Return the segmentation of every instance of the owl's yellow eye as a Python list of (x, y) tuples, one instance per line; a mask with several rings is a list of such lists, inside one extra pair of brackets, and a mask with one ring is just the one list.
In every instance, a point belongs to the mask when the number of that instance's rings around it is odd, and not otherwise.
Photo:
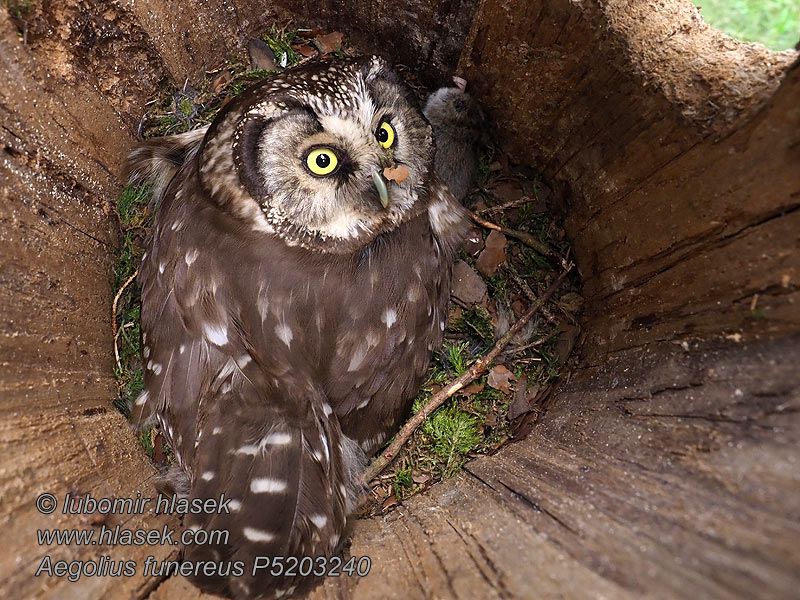
[(383, 122), (378, 128), (376, 132), (376, 137), (380, 144), (384, 148), (391, 148), (395, 140), (395, 129), (387, 122)]
[(335, 153), (330, 148), (318, 148), (311, 151), (306, 158), (306, 164), (309, 170), (314, 174), (320, 176), (325, 176), (334, 172), (338, 165), (338, 159)]

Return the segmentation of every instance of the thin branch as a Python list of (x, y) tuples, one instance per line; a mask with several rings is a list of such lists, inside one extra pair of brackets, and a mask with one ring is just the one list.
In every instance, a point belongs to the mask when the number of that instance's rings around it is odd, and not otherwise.
[[(508, 260), (502, 268), (508, 273), (512, 280), (522, 292), (530, 302), (536, 302), (537, 300), (535, 295), (527, 283), (514, 268)], [(551, 323), (556, 323), (556, 319), (548, 307), (541, 307), (541, 311), (547, 320)]]
[(553, 252), (547, 244), (537, 239), (529, 233), (504, 227), (484, 219), (472, 211), (467, 211), (469, 215), (475, 223), (485, 228), (501, 232), (505, 235), (515, 238), (538, 252), (546, 256), (552, 256)]
[(485, 208), (479, 211), (478, 214), (492, 214), (496, 212), (501, 212), (507, 209), (519, 207), (534, 200), (534, 199), (528, 196), (523, 196), (517, 199), (512, 200), (500, 205)]
[(117, 328), (117, 308), (120, 297), (129, 284), (134, 280), (138, 273), (138, 269), (136, 269), (134, 273), (126, 280), (117, 292), (112, 303), (112, 328), (114, 335), (114, 350), (115, 358), (118, 369), (120, 369), (120, 362), (118, 346), (118, 339), (121, 328)]
[(425, 420), (435, 410), (456, 393), (476, 379), (486, 371), (494, 360), (511, 340), (530, 320), (537, 312), (543, 304), (549, 300), (562, 283), (571, 269), (570, 264), (547, 289), (544, 293), (511, 327), (496, 343), (488, 353), (481, 358), (459, 377), (444, 385), (442, 389), (431, 397), (419, 411), (406, 423), (383, 453), (374, 460), (366, 470), (362, 477), (364, 482), (368, 483), (384, 470), (391, 463), (414, 432)]

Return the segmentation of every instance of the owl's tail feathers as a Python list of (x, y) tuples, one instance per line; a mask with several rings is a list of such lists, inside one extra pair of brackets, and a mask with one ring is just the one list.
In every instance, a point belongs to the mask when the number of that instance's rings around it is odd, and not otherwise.
[(152, 185), (152, 200), (155, 205), (159, 203), (171, 180), (185, 162), (191, 160), (198, 150), (208, 128), (207, 126), (198, 129), (182, 133), (149, 140), (141, 144), (130, 153), (127, 161), (126, 170), (130, 184), (139, 185), (148, 184)]
[(367, 459), (353, 442), (341, 434), (337, 418), (319, 404), (301, 419), (285, 414), (264, 415), (263, 410), (248, 410), (227, 397), (223, 403), (226, 415), (210, 421), (199, 442), (193, 464), (192, 499), (216, 498), (226, 508), (220, 513), (187, 515), (184, 526), (195, 531), (195, 540), (205, 539), (206, 543), (186, 543), (183, 561), (193, 563), (190, 579), (202, 590), (239, 598), (291, 596), (310, 587), (316, 581), (308, 576), (308, 564), (321, 565), (337, 551), (349, 508), (355, 500), (354, 489)]

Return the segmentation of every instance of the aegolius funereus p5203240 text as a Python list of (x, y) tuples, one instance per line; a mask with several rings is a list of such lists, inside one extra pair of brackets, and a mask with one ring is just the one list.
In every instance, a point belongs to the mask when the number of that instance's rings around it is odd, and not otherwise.
[[(373, 57), (313, 63), (277, 75), (250, 89), (226, 106), (207, 129), (144, 145), (131, 154), (132, 179), (163, 178), (163, 194), (140, 271), (145, 391), (135, 404), (134, 419), (156, 418), (188, 479), (190, 498), (228, 498), (230, 514), (187, 514), (185, 527), (230, 531), (226, 543), (185, 547), (185, 561), (244, 562), (243, 575), (197, 573), (192, 579), (204, 589), (237, 597), (272, 597), (293, 591), (296, 580), (250, 573), (256, 556), (330, 557), (337, 550), (347, 514), (360, 492), (358, 480), (367, 460), (405, 419), (435, 350), (443, 340), (453, 255), (466, 229), (463, 209), (435, 174), (432, 130), (405, 86), (382, 59)], [(384, 167), (407, 168), (407, 177), (386, 180)]]

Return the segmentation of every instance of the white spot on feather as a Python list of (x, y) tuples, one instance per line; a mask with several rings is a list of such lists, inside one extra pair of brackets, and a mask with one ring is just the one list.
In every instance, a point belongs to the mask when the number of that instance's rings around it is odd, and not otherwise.
[(293, 338), (293, 333), (290, 327), (284, 323), (279, 323), (281, 324), (276, 325), (275, 330), (276, 335), (289, 347)]
[(255, 542), (269, 542), (276, 538), (274, 534), (265, 530), (258, 529), (249, 527), (243, 527), (243, 535), (249, 540)]
[(195, 248), (188, 251), (185, 256), (185, 261), (187, 266), (191, 266), (192, 263), (196, 260), (199, 255), (199, 250)]
[(234, 512), (238, 512), (241, 507), (241, 502), (237, 500), (233, 499), (232, 499), (228, 501), (227, 505), (230, 511)]
[(359, 345), (352, 356), (347, 370), (350, 372), (354, 371), (359, 368), (359, 367), (365, 359), (367, 350), (365, 346)]
[(206, 323), (203, 327), (203, 331), (205, 336), (208, 340), (216, 345), (221, 346), (228, 342), (227, 329), (224, 325), (218, 324), (211, 325), (213, 324)]
[(201, 479), (205, 481), (209, 481), (213, 479), (215, 477), (215, 473), (212, 471), (206, 471), (201, 475)]
[(272, 478), (253, 478), (251, 482), (250, 488), (253, 493), (277, 493), (285, 491), (287, 485), (286, 481), (284, 481)]
[(383, 313), (382, 320), (386, 325), (388, 329), (396, 322), (397, 318), (397, 312), (393, 309), (388, 309)]
[(317, 514), (309, 517), (313, 524), (319, 529), (324, 528), (328, 520), (326, 516), (321, 514)]
[(148, 393), (149, 392), (145, 391), (139, 395), (134, 404), (136, 406), (140, 406), (146, 403), (148, 398)]

